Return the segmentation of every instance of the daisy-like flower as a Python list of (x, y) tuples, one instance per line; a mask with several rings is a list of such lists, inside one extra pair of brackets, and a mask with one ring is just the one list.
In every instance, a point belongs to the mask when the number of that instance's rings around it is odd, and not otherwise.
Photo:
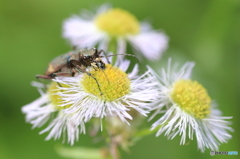
[(44, 94), (43, 90), (45, 86), (41, 83), (34, 82), (33, 84), (38, 90), (41, 95), (41, 97), (31, 103), (26, 105), (22, 107), (22, 112), (26, 114), (26, 121), (32, 124), (32, 128), (40, 127), (49, 122), (49, 125), (43, 130), (39, 133), (41, 134), (45, 132), (50, 131), (50, 132), (46, 138), (46, 140), (48, 140), (52, 138), (56, 139), (55, 140), (60, 138), (62, 134), (68, 138), (68, 142), (72, 145), (74, 144), (74, 141), (77, 141), (80, 133), (85, 133), (85, 126), (83, 122), (81, 122), (77, 125), (71, 119), (72, 114), (67, 114), (63, 113), (63, 108), (58, 106), (58, 103), (62, 101), (58, 95), (56, 95), (57, 84), (58, 85), (56, 82), (52, 82), (45, 93)]
[(195, 63), (191, 62), (185, 63), (178, 71), (176, 65), (171, 69), (171, 61), (169, 61), (167, 70), (162, 69), (160, 76), (158, 76), (152, 69), (152, 71), (159, 80), (159, 84), (158, 87), (160, 91), (159, 96), (159, 104), (155, 107), (156, 111), (154, 115), (150, 119), (156, 116), (156, 114), (164, 114), (152, 125), (152, 129), (158, 128), (159, 129), (156, 135), (157, 136), (163, 133), (170, 139), (173, 139), (175, 136), (180, 135), (181, 139), (180, 143), (181, 145), (186, 143), (186, 138), (193, 140), (194, 135), (197, 141), (198, 147), (203, 153), (206, 148), (213, 150), (218, 150), (220, 143), (226, 143), (231, 137), (228, 131), (232, 131), (232, 128), (228, 126), (231, 123), (225, 119), (231, 119), (231, 117), (225, 117), (221, 116), (221, 112), (216, 108), (208, 94), (206, 89), (200, 84), (196, 81), (190, 80), (192, 69)]
[[(140, 52), (146, 57), (151, 60), (155, 60), (160, 58), (161, 54), (165, 51), (168, 46), (168, 37), (163, 33), (158, 30), (152, 30), (150, 25), (147, 22), (141, 23), (137, 20), (135, 16), (130, 13), (129, 12), (119, 8), (112, 8), (108, 5), (101, 5), (95, 14), (89, 12), (84, 12), (79, 16), (73, 16), (65, 21), (63, 25), (63, 37), (69, 40), (72, 45), (80, 47), (80, 48), (93, 47), (99, 43), (99, 49), (108, 50), (109, 43), (116, 42), (117, 44), (117, 53), (125, 53), (127, 41), (134, 47), (136, 51)], [(115, 49), (111, 51), (116, 51)]]
[[(125, 72), (128, 68), (130, 62), (126, 60), (117, 63), (118, 67), (106, 64), (106, 70), (95, 70), (93, 69), (89, 71), (92, 77), (86, 74), (81, 74), (80, 76), (72, 78), (67, 77), (63, 78), (56, 78), (55, 81), (61, 84), (68, 85), (68, 87), (58, 87), (59, 96), (61, 96), (62, 102), (60, 106), (65, 107), (69, 107), (63, 110), (66, 114), (72, 114), (72, 120), (76, 121), (77, 126), (82, 121), (86, 122), (94, 117), (102, 119), (106, 116), (115, 116), (119, 117), (122, 121), (127, 122), (132, 119), (132, 116), (127, 112), (134, 108), (137, 111), (141, 114), (146, 116), (149, 111), (151, 107), (151, 103), (156, 99), (157, 95), (157, 91), (156, 87), (157, 83), (156, 79), (151, 75), (149, 71), (140, 76), (137, 75), (138, 71), (138, 65), (135, 65), (131, 73), (127, 74)], [(98, 88), (97, 82), (100, 83)], [(96, 82), (93, 77), (98, 81)]]

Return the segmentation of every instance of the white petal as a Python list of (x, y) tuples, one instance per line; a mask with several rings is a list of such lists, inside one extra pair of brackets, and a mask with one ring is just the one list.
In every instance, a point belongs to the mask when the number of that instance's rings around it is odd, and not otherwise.
[(226, 143), (231, 137), (231, 136), (228, 131), (234, 131), (227, 125), (230, 125), (230, 122), (224, 120), (232, 118), (230, 117), (224, 117), (218, 116), (214, 114), (214, 109), (211, 110), (212, 114), (210, 114), (210, 116), (205, 119), (197, 119), (195, 118), (191, 115), (182, 110), (179, 106), (175, 105), (174, 105), (168, 109), (159, 120), (156, 121), (152, 126), (152, 130), (159, 126), (161, 126), (158, 131), (156, 135), (158, 136), (165, 132), (165, 136), (169, 138), (167, 139), (172, 139), (176, 136), (180, 134), (181, 138), (180, 144), (183, 145), (186, 143), (186, 139), (188, 138), (192, 140), (193, 140), (193, 135), (195, 134), (197, 140), (198, 148), (203, 152), (204, 152), (206, 148), (213, 150), (218, 151), (218, 148), (221, 143)]
[(32, 128), (39, 127), (40, 127), (48, 121), (52, 113), (56, 111), (52, 105), (50, 104), (48, 104), (48, 95), (45, 94), (33, 102), (29, 104), (22, 107), (22, 112), (26, 114), (26, 121), (32, 124), (33, 125)]
[(137, 75), (139, 71), (139, 65), (137, 64), (136, 63), (131, 73), (128, 74), (128, 77), (131, 79), (137, 78), (139, 76)]
[[(85, 133), (85, 127), (84, 123), (82, 123), (78, 125), (75, 124), (74, 121), (71, 120), (70, 116), (61, 112), (60, 112), (56, 118), (51, 122), (49, 126), (40, 132), (40, 134), (42, 134), (48, 131), (50, 131), (47, 137), (46, 136), (46, 140), (50, 140), (51, 138), (58, 139), (63, 135), (63, 137), (65, 137), (64, 135), (66, 135), (68, 139), (68, 144), (69, 142), (72, 146), (74, 143), (74, 141), (78, 141), (78, 137), (80, 133)], [(68, 134), (65, 134), (66, 133)]]
[(124, 38), (120, 37), (117, 39), (117, 54), (126, 54), (126, 42)]
[(98, 43), (107, 38), (107, 37), (105, 34), (105, 33), (99, 31), (94, 23), (94, 21), (87, 21), (76, 16), (73, 17), (66, 20), (65, 21), (63, 25), (63, 37), (69, 40), (70, 42), (73, 46), (77, 46), (81, 48), (88, 48), (93, 47)]
[(167, 49), (168, 45), (168, 37), (163, 33), (156, 31), (152, 31), (154, 30), (150, 31), (142, 32), (136, 35), (129, 35), (127, 38), (135, 49), (136, 50), (140, 52), (147, 58), (151, 60), (158, 60), (161, 56), (163, 52)]

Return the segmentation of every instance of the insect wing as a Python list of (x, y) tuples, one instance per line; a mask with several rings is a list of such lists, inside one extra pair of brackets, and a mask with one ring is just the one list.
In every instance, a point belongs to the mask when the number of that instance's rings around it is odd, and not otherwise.
[(67, 61), (68, 57), (74, 52), (69, 52), (65, 54), (63, 54), (55, 58), (50, 62), (46, 71), (45, 70), (45, 75), (51, 75), (51, 74), (56, 72), (60, 70), (62, 68), (67, 64)]

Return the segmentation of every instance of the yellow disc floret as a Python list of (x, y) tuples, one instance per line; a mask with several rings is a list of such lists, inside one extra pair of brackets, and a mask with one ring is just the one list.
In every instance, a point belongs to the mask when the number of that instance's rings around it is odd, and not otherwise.
[(189, 80), (179, 80), (174, 83), (172, 93), (171, 91), (171, 96), (172, 100), (176, 103), (184, 110), (192, 115), (196, 118), (200, 118), (201, 119), (206, 117), (210, 112), (211, 103), (211, 99), (208, 94), (206, 90), (202, 85), (195, 81)]
[[(90, 75), (84, 74), (84, 75), (81, 81), (81, 85), (82, 84), (85, 91), (94, 95), (106, 101), (113, 101), (129, 93), (130, 91), (130, 80), (127, 75), (127, 74), (117, 67), (115, 67), (110, 64), (106, 64), (106, 69), (104, 70), (99, 70), (101, 69), (89, 71), (93, 77), (89, 76)], [(99, 83), (99, 87), (98, 88), (97, 82)], [(95, 76), (96, 80), (94, 80), (93, 76), (94, 78)]]
[(50, 102), (51, 102), (53, 106), (57, 109), (64, 109), (70, 107), (70, 105), (65, 106), (63, 107), (59, 106), (59, 104), (63, 104), (63, 100), (61, 98), (57, 93), (58, 93), (58, 88), (56, 88), (60, 86), (63, 87), (68, 87), (67, 85), (63, 84), (59, 84), (56, 82), (52, 82), (48, 88), (47, 92), (49, 95)]
[(99, 15), (95, 18), (95, 22), (98, 28), (103, 31), (107, 32), (109, 35), (114, 37), (123, 36), (130, 34), (135, 34), (139, 33), (140, 29), (140, 26), (138, 21), (135, 16), (130, 13), (127, 11), (117, 8), (113, 9), (111, 9)]

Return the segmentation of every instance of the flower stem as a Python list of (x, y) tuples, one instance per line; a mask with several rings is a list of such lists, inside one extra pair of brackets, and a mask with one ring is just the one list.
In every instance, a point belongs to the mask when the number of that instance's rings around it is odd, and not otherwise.
[(116, 142), (114, 137), (111, 137), (110, 140), (110, 152), (113, 158), (114, 159), (120, 159), (120, 155), (118, 150), (118, 146), (117, 142)]
[[(111, 39), (108, 46), (108, 51), (114, 53), (112, 54), (117, 54), (117, 42), (115, 38), (111, 38)], [(112, 64), (114, 65), (115, 64), (117, 60), (117, 56), (112, 56)]]

